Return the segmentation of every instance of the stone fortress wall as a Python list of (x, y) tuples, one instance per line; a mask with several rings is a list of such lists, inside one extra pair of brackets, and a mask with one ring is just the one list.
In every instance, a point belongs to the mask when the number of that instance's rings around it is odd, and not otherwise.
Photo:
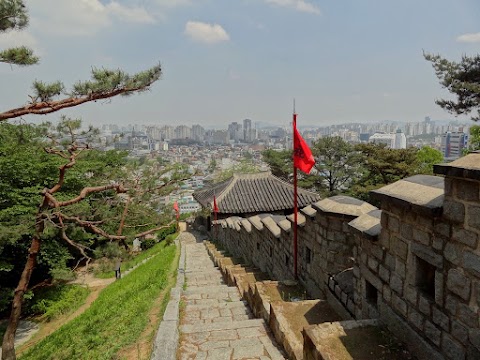
[[(418, 175), (397, 182), (372, 192), (372, 196), (380, 202), (380, 210), (370, 204), (345, 196), (336, 196), (322, 200), (302, 209), (298, 217), (298, 279), (311, 297), (327, 300), (346, 319), (377, 319), (408, 345), (411, 351), (420, 358), (441, 359), (480, 359), (480, 162), (480, 154), (471, 154), (452, 163), (434, 166), (437, 176)], [(292, 216), (262, 214), (247, 218), (232, 217), (218, 221), (212, 228), (212, 234), (233, 256), (241, 258), (277, 280), (294, 279)]]

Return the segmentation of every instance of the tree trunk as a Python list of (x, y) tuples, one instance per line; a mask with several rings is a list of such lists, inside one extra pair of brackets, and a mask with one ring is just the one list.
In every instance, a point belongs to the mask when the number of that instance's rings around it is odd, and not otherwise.
[(2, 349), (2, 360), (15, 360), (16, 358), (14, 343), (16, 333), (21, 313), (23, 298), (24, 294), (27, 290), (31, 275), (36, 263), (36, 258), (40, 249), (41, 242), (39, 236), (35, 235), (32, 240), (31, 246), (29, 252), (28, 258), (23, 271), (19, 282), (14, 294), (12, 305), (12, 310), (7, 328), (3, 338)]

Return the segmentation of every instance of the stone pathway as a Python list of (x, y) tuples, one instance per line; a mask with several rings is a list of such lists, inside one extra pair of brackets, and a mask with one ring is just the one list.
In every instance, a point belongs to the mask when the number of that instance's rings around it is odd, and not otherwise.
[(179, 349), (176, 356), (180, 360), (222, 360), (285, 359), (281, 352), (278, 348), (263, 319), (255, 319), (245, 302), (241, 300), (237, 287), (229, 287), (224, 284), (220, 270), (216, 268), (209, 257), (203, 241), (197, 240), (193, 234), (183, 232), (182, 243), (186, 256), (185, 271), (185, 280), (186, 288), (183, 293), (180, 303)]

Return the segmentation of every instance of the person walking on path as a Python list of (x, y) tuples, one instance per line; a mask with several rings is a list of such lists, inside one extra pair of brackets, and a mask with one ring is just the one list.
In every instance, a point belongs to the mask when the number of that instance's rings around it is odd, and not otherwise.
[(121, 277), (121, 264), (122, 260), (120, 259), (118, 259), (115, 266), (115, 275), (116, 279), (120, 279)]

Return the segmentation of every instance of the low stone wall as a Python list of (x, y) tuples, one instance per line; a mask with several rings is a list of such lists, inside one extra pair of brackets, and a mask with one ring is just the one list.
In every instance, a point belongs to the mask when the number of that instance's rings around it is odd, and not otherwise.
[[(436, 166), (435, 171), (439, 176), (418, 175), (375, 190), (371, 194), (381, 203), (380, 210), (367, 203), (344, 196), (337, 196), (322, 200), (301, 210), (298, 221), (298, 279), (312, 297), (320, 299), (328, 298), (355, 319), (377, 319), (388, 326), (414, 349), (419, 357), (445, 358), (455, 360), (480, 359), (480, 154), (471, 154), (452, 163)], [(294, 279), (293, 266), (293, 216), (260, 214), (246, 219), (236, 217), (220, 221), (214, 225), (220, 243), (229, 253), (277, 280)], [(342, 272), (352, 267), (352, 279), (345, 282), (336, 281)]]

